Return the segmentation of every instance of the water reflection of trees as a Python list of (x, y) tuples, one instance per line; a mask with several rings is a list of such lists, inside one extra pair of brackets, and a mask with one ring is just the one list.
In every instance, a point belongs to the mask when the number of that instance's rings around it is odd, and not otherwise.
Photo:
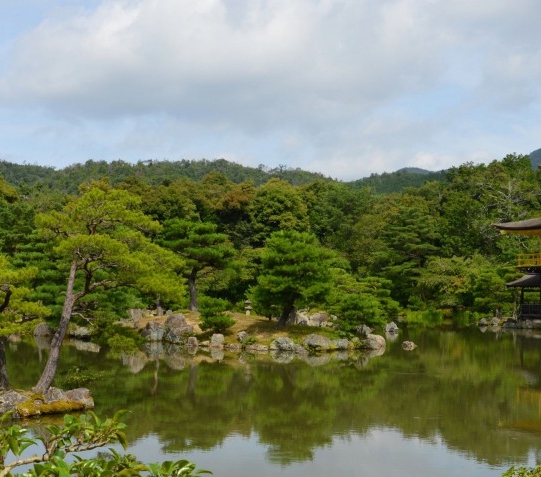
[[(224, 362), (200, 361), (188, 356), (180, 370), (150, 360), (137, 375), (104, 354), (95, 355), (70, 352), (62, 358), (66, 366), (83, 360), (90, 366), (115, 368), (114, 376), (93, 386), (99, 414), (111, 414), (119, 408), (130, 409), (129, 438), (135, 439), (156, 433), (165, 451), (184, 451), (192, 449), (211, 449), (220, 445), (232, 432), (246, 436), (256, 432), (261, 443), (267, 446), (269, 459), (283, 464), (312, 458), (315, 448), (329, 446), (334, 438), (365, 434), (375, 427), (397, 429), (406, 436), (415, 436), (430, 442), (440, 439), (450, 448), (493, 465), (525, 461), (530, 450), (541, 449), (541, 439), (537, 433), (524, 431), (541, 429), (539, 386), (541, 371), (541, 344), (510, 335), (483, 335), (477, 332), (443, 333), (432, 331), (410, 331), (408, 337), (420, 346), (415, 352), (402, 352), (399, 342), (390, 346), (385, 354), (360, 365), (355, 361), (332, 361), (324, 366), (312, 367), (300, 361), (283, 364), (258, 358), (244, 363), (233, 357)], [(17, 360), (9, 359), (18, 372), (25, 372)]]

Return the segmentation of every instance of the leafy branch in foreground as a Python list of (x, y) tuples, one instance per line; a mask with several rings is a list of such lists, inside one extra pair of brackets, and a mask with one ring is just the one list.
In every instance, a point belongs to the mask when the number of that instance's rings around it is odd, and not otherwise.
[[(66, 460), (66, 455), (103, 447), (109, 444), (119, 444), (125, 449), (127, 445), (124, 423), (119, 421), (127, 411), (118, 411), (113, 417), (102, 420), (92, 412), (79, 416), (65, 415), (63, 425), (49, 425), (45, 427), (47, 435), (39, 437), (30, 437), (27, 429), (15, 424), (7, 425), (11, 415), (7, 412), (0, 420), (0, 477), (19, 475), (26, 477), (47, 477), (51, 476), (66, 477), (144, 476), (157, 477), (171, 476), (176, 477), (193, 477), (212, 472), (204, 470), (196, 470), (195, 464), (186, 460), (170, 461), (146, 464), (138, 461), (134, 455), (121, 453), (110, 447), (109, 454), (100, 454), (96, 458), (84, 459), (74, 454), (75, 462), (71, 463)], [(23, 452), (32, 446), (39, 446), (43, 452), (29, 457), (22, 457)], [(32, 466), (29, 470), (21, 474), (12, 474), (12, 470), (22, 466)], [(14, 456), (14, 460), (6, 464), (6, 458), (10, 453)]]

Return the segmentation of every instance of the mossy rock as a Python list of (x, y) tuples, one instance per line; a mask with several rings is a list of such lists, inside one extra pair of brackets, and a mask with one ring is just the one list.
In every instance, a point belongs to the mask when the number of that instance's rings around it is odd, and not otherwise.
[(61, 400), (49, 403), (45, 402), (42, 397), (37, 396), (33, 398), (18, 404), (16, 407), (16, 411), (20, 417), (29, 417), (47, 414), (60, 414), (81, 411), (85, 409), (84, 403), (70, 400)]

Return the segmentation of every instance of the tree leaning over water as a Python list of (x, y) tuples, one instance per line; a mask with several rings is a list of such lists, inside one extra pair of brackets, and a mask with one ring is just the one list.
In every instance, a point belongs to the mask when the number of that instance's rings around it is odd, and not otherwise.
[(51, 343), (49, 358), (34, 391), (44, 393), (51, 385), (56, 374), (61, 346), (73, 313), (75, 304), (82, 298), (99, 289), (111, 289), (123, 287), (133, 287), (147, 293), (167, 295), (173, 298), (179, 298), (183, 290), (176, 273), (184, 263), (181, 258), (153, 243), (148, 236), (158, 233), (160, 225), (141, 212), (139, 198), (126, 191), (112, 188), (106, 180), (81, 186), (81, 196), (70, 198), (62, 210), (38, 215), (35, 222), (44, 237), (55, 241), (55, 249), (59, 262), (65, 264), (68, 275), (64, 301), (59, 324)]

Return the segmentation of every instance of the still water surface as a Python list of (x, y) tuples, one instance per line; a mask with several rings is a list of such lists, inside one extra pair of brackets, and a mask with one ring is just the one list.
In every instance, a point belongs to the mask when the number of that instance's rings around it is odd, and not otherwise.
[[(402, 331), (396, 342), (389, 341), (385, 354), (370, 358), (335, 356), (318, 357), (308, 363), (297, 358), (285, 363), (274, 362), (267, 356), (227, 353), (222, 357), (213, 357), (200, 351), (195, 355), (153, 353), (129, 358), (112, 356), (105, 350), (84, 351), (68, 345), (63, 349), (61, 374), (76, 366), (94, 370), (106, 370), (110, 374), (91, 385), (98, 415), (109, 416), (119, 409), (131, 410), (127, 422), (130, 451), (146, 462), (187, 458), (220, 477), (289, 476), (368, 475), (372, 477), (441, 476), (497, 477), (513, 465), (536, 465), (541, 459), (541, 338), (516, 334), (485, 332), (478, 330), (442, 331), (418, 330)], [(31, 343), (12, 344), (8, 352), (8, 366), (13, 387), (27, 387), (36, 383), (48, 350)], [(401, 342), (406, 339), (414, 341), (419, 347), (409, 352), (401, 350)]]

